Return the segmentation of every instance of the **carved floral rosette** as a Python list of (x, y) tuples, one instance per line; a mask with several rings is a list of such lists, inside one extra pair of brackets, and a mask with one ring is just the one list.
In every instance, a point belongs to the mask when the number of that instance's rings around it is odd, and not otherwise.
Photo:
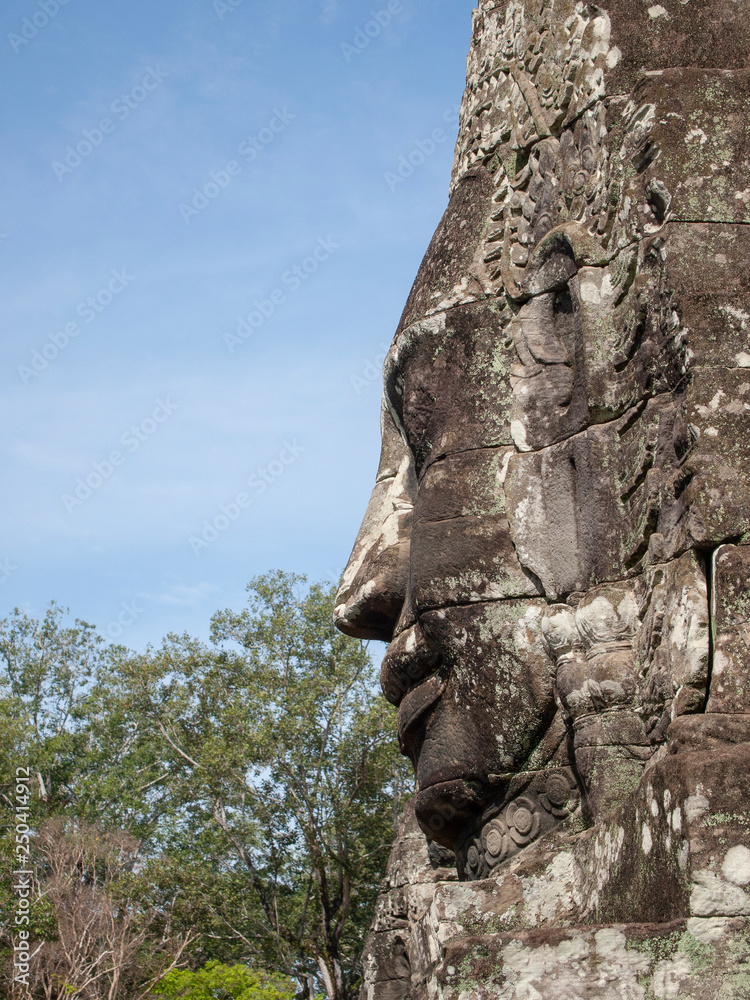
[(522, 792), (500, 806), (496, 805), (486, 811), (478, 828), (473, 831), (459, 850), (457, 856), (460, 871), (463, 878), (471, 881), (486, 878), (501, 864), (572, 816), (580, 807), (580, 793), (573, 771), (569, 768), (560, 768), (534, 774)]

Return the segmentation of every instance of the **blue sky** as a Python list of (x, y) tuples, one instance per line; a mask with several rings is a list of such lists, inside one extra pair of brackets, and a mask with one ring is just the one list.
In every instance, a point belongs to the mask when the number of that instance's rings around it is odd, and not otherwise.
[[(0, 230), (3, 312), (0, 615), (17, 606), (39, 615), (53, 598), (109, 636), (138, 649), (174, 630), (205, 636), (212, 611), (242, 605), (249, 578), (277, 567), (319, 579), (338, 575), (348, 556), (372, 485), (378, 453), (379, 368), (422, 256), (445, 206), (475, 0), (367, 0), (290, 0), (275, 4), (246, 0), (10, 0), (0, 14), (0, 85), (6, 96)], [(410, 155), (418, 166), (402, 180), (396, 170)]]

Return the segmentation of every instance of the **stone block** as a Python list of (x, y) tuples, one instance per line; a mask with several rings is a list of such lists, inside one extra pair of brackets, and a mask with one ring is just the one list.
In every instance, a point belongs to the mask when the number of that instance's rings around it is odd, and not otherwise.
[(448, 206), (432, 239), (421, 265), (400, 320), (397, 335), (403, 332), (413, 323), (435, 312), (443, 311), (456, 305), (479, 300), (485, 297), (485, 291), (475, 275), (476, 258), (481, 254), (484, 233), (491, 210), (494, 185), (491, 173), (480, 164), (462, 177), (453, 192)]
[(661, 735), (673, 718), (689, 713), (702, 711), (706, 702), (710, 660), (710, 621), (704, 560), (691, 550), (675, 561), (662, 565), (651, 565), (646, 574), (646, 586), (639, 610), (640, 625), (635, 638), (636, 655), (642, 671), (640, 703), (645, 708), (644, 717), (649, 734)]
[(750, 376), (750, 226), (669, 223), (665, 228), (665, 261), (664, 284), (672, 293), (672, 304), (679, 321), (691, 365), (699, 367), (747, 368)]
[(407, 935), (400, 929), (390, 931), (371, 932), (368, 936), (363, 954), (362, 964), (366, 977), (376, 983), (384, 983), (399, 982), (408, 988), (411, 971), (407, 951)]
[(432, 988), (413, 993), (415, 1000), (432, 997), (436, 1000), (587, 1000), (638, 1000), (689, 997), (693, 1000), (737, 1000), (747, 993), (748, 922), (743, 919), (708, 920), (692, 919), (663, 924), (640, 923), (505, 933), (456, 940), (449, 944)]
[(412, 531), (413, 557), (411, 563), (411, 594), (417, 614), (443, 606), (541, 595), (539, 582), (522, 569), (514, 548), (507, 519), (504, 515), (488, 515), (481, 517), (464, 517), (441, 521), (416, 520)]
[(503, 488), (509, 460), (514, 451), (513, 447), (501, 447), (475, 450), (450, 455), (432, 464), (426, 471), (420, 483), (416, 514), (416, 518), (428, 521), (440, 521), (471, 516), (499, 515), (505, 513), (505, 497)]
[(656, 238), (649, 237), (615, 255), (605, 266), (579, 268), (576, 287), (580, 306), (583, 352), (585, 360), (585, 389), (588, 408), (588, 424), (602, 424), (617, 418), (649, 398), (676, 389), (684, 377), (687, 366), (685, 335), (678, 313), (664, 289), (666, 252)]
[(683, 469), (685, 485), (682, 499), (686, 512), (683, 528), (685, 539), (681, 544), (704, 548), (715, 546), (750, 531), (750, 493), (747, 488), (747, 471), (750, 466), (750, 373), (743, 369), (695, 368), (687, 394), (687, 420), (695, 443), (685, 458)]
[(750, 714), (750, 545), (723, 545), (713, 555), (713, 617), (714, 645), (713, 668), (707, 710), (712, 713)]
[(747, 66), (747, 53), (750, 48), (750, 23), (740, 12), (734, 0), (703, 0), (699, 3), (665, 0), (658, 4), (639, 3), (632, 0), (608, 0), (606, 9), (611, 21), (611, 43), (622, 54), (616, 65), (607, 72), (607, 93), (613, 95), (630, 93), (646, 66), (652, 73), (679, 67), (726, 70), (745, 70)]
[(479, 303), (455, 307), (411, 325), (400, 334), (386, 361), (385, 391), (404, 429), (406, 440), (413, 453), (418, 477), (434, 462), (446, 456), (481, 448), (493, 448), (511, 444), (510, 415), (511, 393), (510, 372), (515, 353), (509, 331), (510, 318), (507, 307), (497, 300), (491, 304)]
[(668, 734), (669, 738), (668, 750), (672, 754), (701, 750), (711, 751), (724, 749), (728, 746), (744, 743), (750, 743), (750, 714), (701, 713), (694, 715), (686, 715), (676, 718), (669, 728)]
[(712, 70), (684, 67), (651, 72), (640, 79), (631, 96), (634, 117), (641, 116), (640, 128), (621, 133), (628, 118), (615, 103), (610, 109), (612, 127), (607, 140), (625, 165), (624, 196), (629, 199), (639, 217), (637, 227), (642, 234), (654, 233), (668, 220), (696, 223), (750, 223), (750, 192), (747, 182), (750, 171), (750, 127), (746, 109), (750, 100), (750, 70)]
[(551, 599), (575, 592), (584, 592), (597, 583), (620, 580), (640, 570), (648, 550), (649, 538), (662, 521), (673, 515), (675, 478), (684, 434), (680, 400), (662, 396), (634, 408), (618, 420), (588, 428), (585, 432), (538, 452), (514, 454), (510, 459), (506, 481), (506, 503), (512, 538), (522, 567), (540, 579), (546, 595)]

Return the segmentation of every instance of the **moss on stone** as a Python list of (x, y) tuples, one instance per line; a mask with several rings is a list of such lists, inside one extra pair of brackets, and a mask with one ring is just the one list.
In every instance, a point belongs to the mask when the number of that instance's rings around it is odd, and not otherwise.
[(716, 961), (717, 956), (716, 949), (711, 945), (699, 941), (688, 931), (685, 932), (680, 939), (678, 947), (679, 952), (686, 954), (690, 957), (692, 965), (692, 969), (694, 973), (698, 973), (708, 970)]

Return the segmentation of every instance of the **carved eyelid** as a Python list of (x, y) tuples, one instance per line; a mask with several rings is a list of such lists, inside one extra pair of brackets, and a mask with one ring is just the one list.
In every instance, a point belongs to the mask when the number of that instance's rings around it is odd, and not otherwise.
[(402, 397), (397, 388), (400, 379), (403, 387), (402, 362), (400, 355), (398, 338), (391, 347), (385, 359), (383, 369), (383, 393), (384, 403), (392, 414), (398, 426), (401, 427), (402, 415)]

